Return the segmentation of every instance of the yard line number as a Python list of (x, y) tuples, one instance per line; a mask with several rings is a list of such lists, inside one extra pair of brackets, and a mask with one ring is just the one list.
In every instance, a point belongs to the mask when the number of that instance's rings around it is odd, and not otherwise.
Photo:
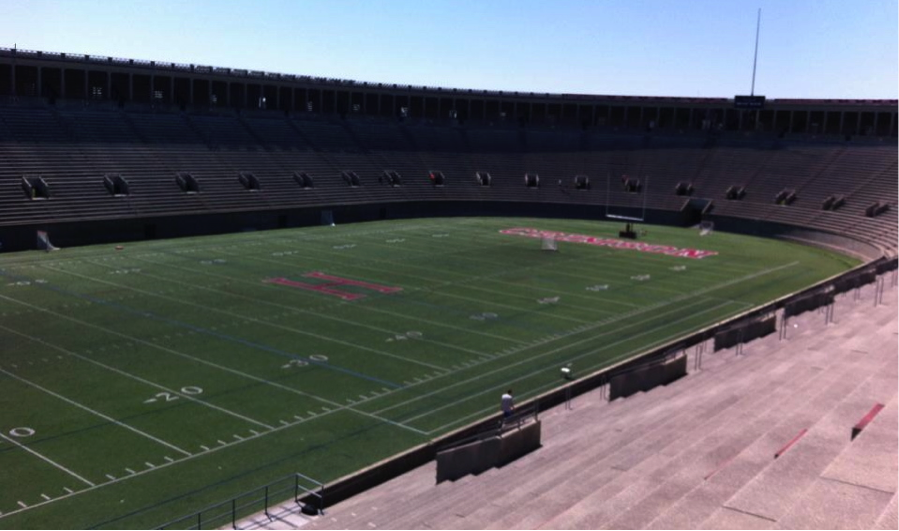
[(327, 362), (329, 358), (325, 355), (318, 354), (315, 354), (308, 356), (308, 359), (293, 359), (289, 361), (285, 364), (280, 367), (283, 369), (289, 369), (308, 366), (310, 360), (314, 362)]
[[(152, 397), (143, 401), (146, 404), (158, 402), (169, 402), (176, 401), (182, 397), (172, 392), (165, 391), (156, 394)], [(203, 388), (196, 386), (184, 386), (180, 391), (185, 395), (198, 395), (203, 393)]]

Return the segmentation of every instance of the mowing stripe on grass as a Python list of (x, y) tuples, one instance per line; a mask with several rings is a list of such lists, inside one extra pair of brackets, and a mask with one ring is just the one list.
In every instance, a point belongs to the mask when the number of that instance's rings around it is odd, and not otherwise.
[[(280, 329), (363, 350), (409, 363), (420, 365), (439, 370), (445, 370), (444, 367), (411, 359), (326, 336), (253, 318), (174, 298), (72, 272), (43, 266), (47, 269), (100, 283), (189, 306), (200, 308), (206, 311), (218, 313), (262, 325)], [(216, 332), (187, 323), (121, 304), (65, 290), (45, 284), (39, 286), (66, 294), (122, 309), (143, 317), (152, 318), (168, 324), (223, 339), (284, 356), (293, 359), (301, 359), (301, 357), (285, 351), (240, 338)], [(312, 359), (302, 358), (308, 363), (394, 387), (401, 385), (330, 364), (320, 363)], [(103, 266), (89, 261), (92, 265)]]
[[(434, 287), (419, 287), (410, 289), (427, 290), (435, 290), (442, 286), (468, 283), (482, 279), (536, 269), (559, 266), (559, 261), (555, 262), (536, 264), (528, 266), (517, 267), (512, 271), (503, 271), (495, 274), (475, 276), (466, 275), (465, 280), (439, 282)], [(435, 268), (432, 264), (421, 266), (405, 262), (399, 263), (395, 261), (383, 259), (371, 259), (365, 262), (353, 264), (352, 266), (376, 271), (381, 269), (366, 266), (367, 263), (380, 263), (400, 266), (404, 269), (413, 268), (424, 269), (430, 272), (441, 271), (446, 275), (459, 274), (456, 270)], [(471, 285), (469, 289), (508, 296), (510, 294)], [(405, 276), (427, 281), (433, 281), (432, 277), (424, 277), (410, 274), (406, 271)], [(320, 260), (330, 263), (334, 260), (304, 255), (304, 259)], [(560, 261), (564, 263), (575, 263), (582, 260), (582, 258), (572, 258)], [(634, 307), (635, 305), (626, 303), (622, 301), (609, 301), (614, 304)], [(594, 281), (593, 277), (579, 277), (589, 282)], [(498, 281), (496, 282), (515, 285), (520, 287), (520, 284)], [(575, 274), (564, 274), (566, 276), (578, 278)], [(468, 261), (478, 261), (477, 259), (466, 257)], [(269, 260), (253, 257), (248, 257), (257, 260)], [(327, 254), (327, 250), (317, 250)], [(481, 262), (493, 264), (493, 262)], [(340, 254), (331, 252), (329, 254)], [(598, 256), (605, 256), (604, 253)], [(578, 308), (572, 305), (567, 306)]]
[[(594, 355), (624, 342), (653, 333), (666, 327), (693, 318), (698, 315), (716, 310), (733, 303), (726, 302), (692, 314), (683, 318), (667, 322), (663, 325), (649, 329), (645, 331), (615, 342), (607, 344), (595, 350), (570, 358), (571, 361), (576, 361), (588, 356)], [(429, 415), (433, 412), (450, 407), (456, 404), (449, 404), (435, 408), (431, 408), (427, 411), (414, 417), (406, 418), (403, 422), (410, 422)], [(532, 377), (546, 370), (544, 369), (531, 372), (509, 381), (510, 384)], [(601, 365), (609, 365), (634, 353), (628, 352), (604, 361)], [(669, 339), (683, 336), (683, 332), (678, 332), (655, 342), (655, 344), (663, 343)], [(495, 388), (467, 395), (467, 397), (474, 397), (495, 392)], [(478, 379), (491, 373), (486, 373), (469, 379), (462, 383), (465, 383)], [(463, 418), (427, 433), (432, 433), (447, 426), (459, 423)], [(547, 354), (542, 354), (528, 360), (536, 359)], [(645, 349), (652, 348), (649, 344)], [(550, 387), (558, 384), (551, 383)], [(515, 365), (525, 363), (521, 362)]]
[[(425, 432), (388, 419), (382, 418), (374, 414), (347, 407), (337, 402), (326, 399), (262, 378), (228, 367), (170, 349), (160, 345), (75, 318), (0, 294), (0, 299), (6, 300), (70, 321), (114, 335), (181, 357), (227, 372), (299, 395), (306, 396), (333, 406), (365, 416), (423, 435)], [(231, 414), (249, 422), (265, 427), (271, 431), (279, 429), (236, 413)]]
[[(442, 322), (425, 319), (419, 316), (402, 314), (365, 305), (356, 305), (353, 307), (369, 312), (382, 313), (399, 317), (412, 321), (417, 321), (470, 334), (474, 334), (510, 342), (525, 344), (519, 340), (485, 332), (455, 326)], [(285, 305), (253, 297), (225, 292), (193, 285), (198, 288), (247, 299), (262, 304), (311, 315), (357, 326), (361, 326), (381, 331), (385, 330), (358, 322), (343, 319), (307, 308)], [(138, 257), (140, 261), (165, 268), (171, 268), (193, 273), (206, 277), (219, 278), (248, 285), (258, 286), (258, 282), (246, 280), (242, 278), (208, 272), (198, 273), (195, 269), (164, 263), (157, 262)], [(336, 307), (347, 303), (339, 302), (322, 305), (322, 308)], [(142, 273), (143, 275), (163, 279), (170, 282), (178, 282), (168, 278)], [(427, 340), (443, 346), (451, 346), (448, 344)]]
[[(256, 303), (288, 310), (338, 322), (351, 326), (368, 329), (391, 335), (402, 334), (400, 332), (369, 325), (362, 322), (344, 319), (324, 313), (310, 311), (305, 309), (272, 302), (254, 297), (232, 293), (192, 283), (183, 282), (160, 276), (142, 272), (141, 276), (162, 280), (168, 283), (178, 284), (229, 297), (252, 301)], [(481, 356), (489, 354), (472, 350), (456, 345), (423, 337), (418, 340), (450, 349)], [(241, 281), (251, 285), (258, 286), (258, 283)]]
[[(620, 327), (615, 330), (587, 338), (529, 357), (525, 359), (475, 376), (444, 387), (439, 391), (420, 396), (416, 400), (462, 385), (467, 384), (521, 365), (525, 365), (534, 361), (595, 340), (606, 335), (619, 332), (624, 329), (635, 328), (646, 331), (630, 335), (623, 339), (611, 343), (607, 343), (597, 349), (566, 359), (570, 361), (576, 361), (587, 356), (591, 356), (632, 339), (649, 335), (667, 326), (687, 320), (701, 314), (716, 310), (731, 303), (726, 302), (713, 307), (708, 307), (703, 310), (692, 312), (686, 317), (669, 321), (662, 325), (648, 329), (647, 330), (642, 322), (636, 322)], [(456, 404), (448, 404), (437, 408), (430, 408), (425, 412), (413, 417), (405, 418), (403, 422), (410, 422), (429, 415), (435, 411), (454, 406)], [(537, 374), (542, 371), (534, 371), (511, 381), (517, 381)], [(476, 396), (495, 391), (491, 389), (466, 396)], [(706, 299), (697, 300), (697, 304), (706, 304)], [(405, 405), (414, 401), (409, 399)], [(679, 312), (683, 307), (674, 310)], [(669, 314), (673, 312), (667, 312), (661, 315)]]
[[(801, 262), (795, 261), (790, 263), (770, 268), (714, 285), (675, 297), (644, 309), (623, 315), (615, 319), (601, 321), (564, 336), (568, 337), (585, 331), (594, 329), (599, 326), (626, 319), (653, 309), (666, 306), (735, 284), (798, 265)], [(433, 392), (374, 412), (380, 414), (386, 411), (403, 406), (413, 401), (432, 395), (437, 392)], [(499, 359), (545, 344), (547, 342), (535, 342), (512, 352), (498, 356)], [(559, 348), (561, 349), (568, 348), (609, 334), (606, 332)], [(745, 307), (752, 306), (740, 301), (724, 300), (728, 303), (741, 304)], [(536, 356), (541, 357), (547, 354), (556, 352), (555, 350)], [(408, 387), (414, 387), (421, 384), (413, 384)], [(462, 385), (457, 383), (451, 386)], [(442, 375), (437, 378), (447, 376), (448, 375)], [(537, 359), (533, 357), (529, 359)]]
[(44, 392), (71, 405), (84, 410), (94, 415), (104, 419), (118, 426), (122, 427), (174, 450), (188, 456), (192, 454), (175, 445), (158, 438), (93, 409), (70, 399), (26, 379), (0, 368), (0, 372), (8, 376)]
[[(13, 439), (9, 438), (0, 431), (0, 438), (5, 440), (35, 456), (74, 477), (91, 487), (95, 487), (95, 484), (67, 468), (39, 453)], [(18, 510), (2, 515), (2, 518), (20, 511)], [(40, 504), (47, 503), (49, 502), (43, 502)]]
[[(331, 415), (343, 409), (379, 420), (386, 423), (412, 431), (420, 435), (427, 435), (426, 432), (368, 414), (348, 408), (340, 408), (321, 413), (316, 417), (276, 427), (269, 431), (256, 435), (248, 436), (241, 440), (222, 444), (212, 448), (207, 448), (204, 452), (193, 454), (176, 461), (168, 461), (151, 468), (146, 468), (135, 473), (97, 485), (77, 475), (58, 465), (62, 469), (74, 475), (91, 486), (77, 491), (66, 490), (68, 494), (29, 506), (23, 504), (22, 508), (6, 513), (0, 513), (0, 520), (21, 512), (27, 511), (101, 488), (109, 486), (154, 472), (201, 457), (207, 456), (213, 453), (265, 437), (271, 434), (295, 427), (299, 425)], [(32, 450), (14, 441), (10, 441), (28, 451), (34, 453)], [(54, 464), (53, 462), (35, 453), (39, 457)], [(1, 432), (0, 437), (9, 440)]]
[(0, 330), (4, 330), (10, 333), (18, 335), (53, 349), (102, 368), (142, 383), (149, 386), (162, 390), (190, 401), (210, 408), (228, 415), (234, 416), (235, 413), (224, 408), (196, 398), (195, 396), (189, 395), (166, 387), (108, 365), (64, 348), (50, 343), (42, 339), (0, 325)]
[[(234, 370), (223, 367), (201, 359), (181, 353), (142, 339), (131, 336), (63, 314), (3, 295), (0, 295), (0, 299), (19, 304), (37, 311), (49, 314), (70, 321), (77, 323), (83, 326), (93, 328), (138, 343), (201, 363), (245, 376), (249, 376)], [(229, 414), (246, 421), (267, 428), (271, 431), (272, 427), (264, 423), (234, 412), (229, 412)]]
[[(415, 287), (405, 288), (409, 291), (434, 292), (444, 286), (451, 286), (453, 282), (450, 281), (446, 282), (441, 282), (432, 287)], [(441, 295), (477, 303), (484, 304), (484, 300), (467, 297), (441, 292)], [(260, 257), (245, 256), (241, 256), (241, 258), (268, 263), (276, 263), (280, 264), (280, 262)], [(381, 271), (383, 268), (370, 267), (360, 263), (354, 263), (351, 267), (374, 271)], [(434, 282), (432, 278), (409, 274), (407, 270), (404, 274), (404, 277), (413, 278), (426, 281), (429, 283)], [(588, 322), (586, 321), (566, 316), (554, 315), (553, 318), (561, 319), (584, 324)], [(304, 256), (304, 258), (321, 261), (328, 263), (333, 263), (333, 261), (326, 258), (318, 258), (314, 256)], [(496, 306), (517, 310), (522, 310), (519, 307), (490, 302)], [(369, 261), (383, 263), (398, 267), (398, 263), (387, 260), (371, 260)], [(495, 296), (499, 292), (472, 287), (470, 288), (480, 291), (485, 291)], [(405, 268), (421, 267), (405, 263), (401, 265)], [(462, 282), (469, 282), (473, 279), (467, 276)], [(427, 270), (433, 271), (432, 267)]]

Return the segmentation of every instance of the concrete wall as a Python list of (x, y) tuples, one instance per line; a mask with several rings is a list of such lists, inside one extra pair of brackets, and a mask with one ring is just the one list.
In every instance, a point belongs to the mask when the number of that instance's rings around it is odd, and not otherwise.
[(666, 363), (653, 364), (635, 369), (615, 376), (610, 379), (609, 395), (610, 400), (626, 397), (641, 391), (647, 391), (660, 385), (665, 385), (687, 374), (687, 356), (681, 356), (676, 359)]
[(505, 465), (541, 447), (541, 424), (539, 420), (499, 435), (476, 441), (443, 451), (439, 452), (436, 457), (437, 467), (437, 483), (449, 480), (453, 481), (469, 474), (478, 474), (490, 468)]

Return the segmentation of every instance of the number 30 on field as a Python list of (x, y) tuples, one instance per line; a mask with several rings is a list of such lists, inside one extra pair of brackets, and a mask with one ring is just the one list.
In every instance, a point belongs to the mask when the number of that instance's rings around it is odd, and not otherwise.
[[(152, 403), (160, 401), (163, 402), (171, 402), (177, 400), (182, 397), (174, 393), (166, 391), (155, 394), (154, 396), (144, 401), (144, 403)], [(186, 386), (181, 388), (181, 393), (185, 395), (197, 395), (203, 392), (202, 388), (195, 386)]]

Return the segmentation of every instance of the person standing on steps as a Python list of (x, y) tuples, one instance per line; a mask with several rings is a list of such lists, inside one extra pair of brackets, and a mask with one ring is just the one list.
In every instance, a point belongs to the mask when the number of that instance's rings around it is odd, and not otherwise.
[(514, 401), (511, 388), (507, 392), (502, 395), (501, 400), (501, 408), (504, 419), (509, 417), (513, 414), (514, 410)]

